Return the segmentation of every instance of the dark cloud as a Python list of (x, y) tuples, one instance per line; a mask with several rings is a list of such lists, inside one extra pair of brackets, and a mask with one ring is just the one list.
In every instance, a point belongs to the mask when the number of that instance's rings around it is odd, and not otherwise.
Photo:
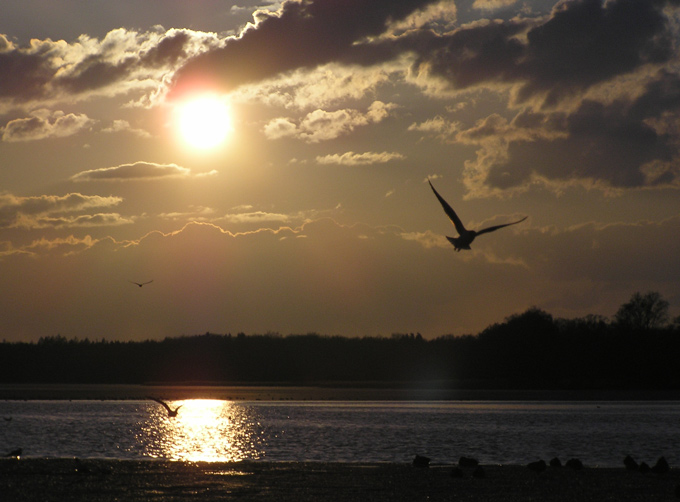
[[(676, 118), (680, 107), (680, 77), (662, 71), (659, 79), (649, 84), (644, 94), (632, 101), (620, 99), (607, 104), (585, 99), (574, 113), (520, 114), (513, 123), (516, 127), (541, 124), (561, 136), (542, 139), (520, 139), (509, 142), (506, 159), (491, 166), (485, 184), (495, 188), (512, 188), (527, 182), (533, 173), (552, 180), (587, 179), (604, 182), (609, 186), (625, 188), (666, 184), (674, 181), (679, 174), (671, 162), (678, 154), (678, 136), (652, 124), (668, 114)], [(656, 173), (644, 172), (647, 165), (657, 162)]]
[(382, 45), (397, 45), (397, 52), (411, 50), (418, 55), (416, 70), (444, 79), (454, 88), (461, 89), (476, 85), (488, 85), (496, 83), (515, 84), (520, 86), (517, 98), (521, 103), (535, 96), (544, 96), (547, 104), (554, 104), (565, 97), (582, 92), (596, 84), (633, 71), (648, 63), (666, 63), (674, 54), (671, 28), (662, 8), (679, 2), (618, 0), (604, 2), (600, 0), (571, 0), (558, 3), (547, 20), (518, 18), (510, 20), (473, 24), (441, 36), (425, 33), (412, 33), (395, 42), (387, 41)]
[(290, 70), (314, 66), (343, 59), (347, 53), (352, 52), (352, 45), (367, 37), (380, 35), (385, 31), (389, 22), (400, 20), (435, 0), (315, 0), (286, 1), (278, 13), (259, 12), (257, 26), (247, 30), (237, 39), (231, 41), (224, 47), (200, 55), (182, 67), (175, 78), (175, 90), (179, 92), (196, 84), (208, 84), (231, 88), (247, 83), (259, 81)]
[(0, 98), (15, 98), (19, 96), (26, 100), (41, 97), (44, 93), (44, 89), (54, 75), (54, 70), (47, 65), (45, 51), (34, 45), (29, 49), (22, 50), (15, 47), (7, 38), (0, 34), (0, 75), (2, 75), (2, 85), (0, 85)]
[(517, 99), (521, 102), (537, 96), (551, 104), (649, 64), (664, 64), (674, 55), (672, 28), (663, 9), (668, 5), (679, 5), (679, 0), (631, 0), (571, 0), (559, 2), (549, 17), (477, 22), (447, 33), (438, 34), (428, 29), (411, 30), (400, 36), (378, 37), (386, 32), (388, 21), (402, 18), (431, 2), (425, 0), (372, 2), (329, 0), (306, 0), (301, 2), (285, 2), (280, 12), (260, 14), (260, 22), (222, 48), (201, 54), (178, 71), (175, 81), (176, 91), (200, 83), (232, 88), (245, 83), (259, 81), (293, 69), (311, 67), (330, 62), (339, 62), (370, 65), (390, 60), (403, 53), (416, 55), (415, 72), (443, 79), (456, 89), (499, 83), (518, 86)]
[(581, 91), (595, 84), (632, 71), (646, 63), (664, 63), (672, 57), (672, 38), (667, 19), (662, 10), (667, 2), (651, 0), (647, 1), (623, 0), (604, 2), (600, 0), (580, 0), (560, 3), (556, 6), (550, 19), (545, 23), (531, 29), (527, 34), (526, 59), (519, 64), (520, 72), (528, 77), (520, 93), (520, 98), (526, 98), (538, 92), (548, 92), (548, 102), (554, 102), (564, 95)]
[(150, 32), (141, 33), (120, 29), (112, 31), (101, 41), (82, 36), (72, 44), (63, 41), (33, 40), (29, 46), (18, 47), (0, 33), (0, 74), (2, 78), (0, 89), (0, 98), (20, 103), (35, 100), (46, 100), (65, 95), (76, 95), (90, 91), (99, 90), (124, 82), (128, 85), (124, 90), (129, 90), (130, 82), (135, 80), (160, 79), (164, 73), (172, 71), (186, 57), (194, 39), (201, 39), (208, 47), (214, 36), (197, 34), (189, 31), (171, 30), (165, 33)]
[(186, 56), (186, 47), (191, 39), (187, 32), (177, 32), (165, 37), (154, 47), (142, 53), (140, 57), (140, 62), (141, 66), (161, 67), (174, 64), (179, 60)]
[[(71, 93), (79, 93), (89, 90), (98, 89), (122, 81), (129, 76), (133, 75), (135, 71), (154, 68), (170, 67), (186, 55), (185, 47), (189, 40), (188, 34), (184, 32), (177, 32), (162, 38), (158, 44), (145, 51), (125, 57), (120, 60), (111, 58), (111, 54), (106, 50), (88, 57), (79, 62), (67, 76), (55, 79), (57, 85), (66, 89)], [(115, 52), (115, 47), (110, 50)]]

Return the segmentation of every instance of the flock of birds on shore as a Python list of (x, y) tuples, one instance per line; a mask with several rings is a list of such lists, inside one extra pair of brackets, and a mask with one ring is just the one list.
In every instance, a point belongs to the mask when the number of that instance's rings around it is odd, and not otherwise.
[[(651, 473), (658, 474), (665, 474), (670, 471), (670, 467), (665, 457), (661, 456), (651, 468), (645, 461), (638, 463), (632, 456), (628, 455), (622, 460), (626, 470), (639, 472), (643, 474)], [(564, 463), (557, 456), (547, 463), (541, 459), (528, 463), (525, 467), (529, 470), (540, 474), (550, 468), (560, 468), (565, 467), (577, 471), (582, 470), (584, 466), (583, 462), (577, 458), (572, 458)], [(461, 478), (466, 476), (466, 470), (471, 470), (471, 476), (475, 478), (485, 478), (486, 472), (477, 459), (463, 456), (459, 459), (458, 464), (453, 467), (450, 476), (456, 478)], [(429, 468), (431, 460), (428, 456), (415, 455), (411, 465), (418, 468)]]

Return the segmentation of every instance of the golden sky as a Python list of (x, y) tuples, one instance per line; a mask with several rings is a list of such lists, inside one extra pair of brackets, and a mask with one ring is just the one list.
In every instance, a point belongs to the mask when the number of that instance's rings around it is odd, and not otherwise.
[[(0, 338), (13, 341), (52, 336), (132, 340), (204, 333), (308, 333), (368, 337), (418, 331), (426, 337), (475, 333), (533, 305), (559, 317), (610, 316), (636, 291), (657, 291), (671, 303), (671, 316), (680, 315), (680, 130), (679, 1), (575, 0), (555, 1), (291, 0), (281, 2), (165, 0), (103, 2), (10, 0), (3, 2), (0, 31)], [(428, 185), (428, 177), (469, 229), (527, 219), (523, 223), (478, 237), (470, 250), (457, 253), (445, 237), (457, 234)]]

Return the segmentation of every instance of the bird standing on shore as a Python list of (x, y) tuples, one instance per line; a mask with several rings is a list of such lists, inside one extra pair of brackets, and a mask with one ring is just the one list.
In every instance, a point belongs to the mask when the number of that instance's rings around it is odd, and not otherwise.
[(446, 238), (450, 241), (458, 252), (462, 249), (471, 250), (470, 245), (477, 236), (497, 230), (501, 228), (519, 223), (528, 218), (526, 217), (514, 222), (485, 228), (478, 231), (466, 229), (457, 215), (450, 205), (443, 199), (433, 186), (428, 178), (429, 184), (444, 210), (453, 223), (459, 235), (457, 238), (447, 236)]
[(167, 403), (160, 399), (158, 398), (150, 397), (148, 398), (160, 404), (166, 409), (168, 413), (168, 417), (172, 418), (177, 416), (178, 412), (178, 410), (183, 406), (181, 405), (179, 406), (173, 410)]

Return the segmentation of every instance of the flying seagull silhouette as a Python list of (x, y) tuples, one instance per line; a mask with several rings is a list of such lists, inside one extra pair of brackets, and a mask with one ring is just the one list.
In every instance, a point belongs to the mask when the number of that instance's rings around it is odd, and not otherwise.
[(140, 288), (145, 285), (153, 282), (153, 280), (151, 280), (146, 282), (140, 283), (132, 281), (128, 281), (130, 282), (140, 287)]
[(477, 236), (497, 230), (501, 228), (516, 224), (523, 221), (528, 217), (525, 217), (517, 221), (510, 223), (488, 227), (478, 231), (466, 229), (451, 206), (444, 200), (436, 190), (428, 178), (429, 184), (444, 210), (453, 223), (459, 235), (457, 238), (447, 236), (446, 238), (450, 241), (458, 252), (462, 249), (471, 250), (470, 245)]
[(183, 406), (181, 405), (179, 406), (173, 410), (168, 404), (160, 399), (152, 397), (148, 398), (160, 404), (166, 409), (168, 413), (168, 417), (176, 417), (178, 413), (178, 410)]

